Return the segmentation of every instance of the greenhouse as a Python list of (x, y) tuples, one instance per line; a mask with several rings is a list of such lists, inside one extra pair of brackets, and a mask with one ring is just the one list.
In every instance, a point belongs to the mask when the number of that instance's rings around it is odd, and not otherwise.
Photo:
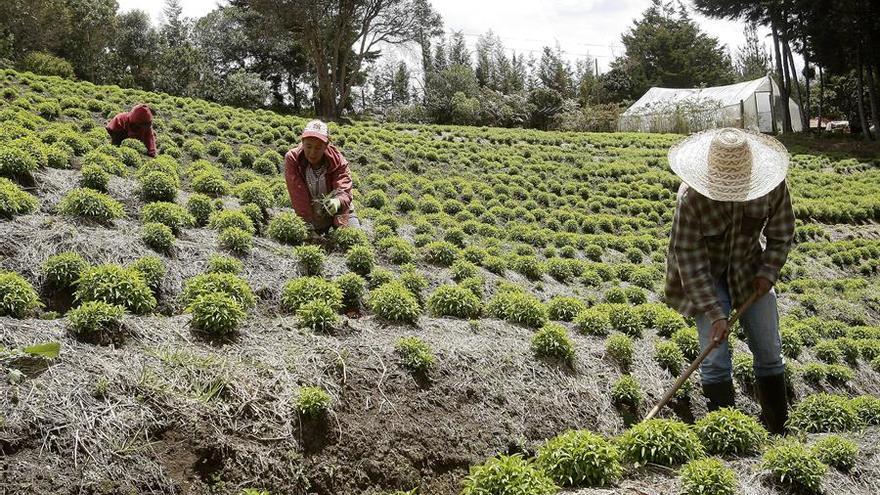
[[(782, 132), (784, 115), (779, 87), (769, 75), (762, 78), (730, 85), (705, 88), (668, 88), (652, 87), (620, 116), (618, 126), (620, 131), (643, 132), (665, 132), (688, 133), (718, 127), (735, 127), (769, 133)], [(800, 132), (803, 128), (800, 106), (790, 97), (788, 102), (793, 132)]]

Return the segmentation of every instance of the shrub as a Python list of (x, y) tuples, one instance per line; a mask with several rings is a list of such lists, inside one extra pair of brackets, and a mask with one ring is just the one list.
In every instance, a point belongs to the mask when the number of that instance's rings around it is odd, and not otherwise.
[(681, 371), (682, 362), (685, 360), (684, 355), (675, 343), (667, 341), (659, 341), (655, 343), (655, 359), (660, 367), (669, 371), (672, 375), (677, 376)]
[(341, 308), (342, 304), (342, 292), (336, 285), (329, 281), (320, 277), (307, 276), (294, 279), (286, 283), (282, 291), (281, 304), (283, 309), (288, 312), (295, 313), (306, 303), (317, 300), (323, 301), (335, 311)]
[(420, 313), (419, 303), (415, 296), (401, 284), (393, 282), (384, 285), (372, 291), (368, 297), (367, 303), (371, 310), (381, 318), (394, 322), (400, 322), (415, 323)]
[(701, 350), (698, 335), (695, 328), (683, 328), (673, 333), (671, 340), (677, 345), (682, 352), (686, 360), (693, 360), (700, 354)]
[(357, 245), (369, 245), (369, 239), (362, 229), (350, 227), (334, 229), (331, 234), (331, 239), (334, 245), (341, 250), (346, 251)]
[(422, 293), (428, 285), (428, 281), (426, 277), (420, 273), (413, 267), (412, 268), (406, 267), (401, 273), (397, 281), (408, 290), (416, 297), (420, 304), (424, 302)]
[(326, 257), (322, 249), (318, 246), (306, 245), (304, 246), (300, 246), (295, 249), (297, 259), (303, 268), (303, 272), (307, 275), (318, 275), (322, 272), (324, 263)]
[(404, 366), (410, 370), (417, 373), (427, 373), (434, 365), (436, 360), (429, 346), (421, 339), (417, 337), (400, 337), (395, 344), (395, 351), (401, 359)]
[(412, 211), (416, 208), (416, 202), (412, 196), (408, 193), (404, 192), (395, 197), (393, 201), (393, 205), (396, 209), (402, 213), (406, 213)]
[(755, 381), (753, 359), (752, 355), (738, 352), (734, 352), (732, 359), (732, 371), (733, 377), (745, 385), (749, 386), (754, 385)]
[(207, 195), (213, 197), (223, 196), (229, 193), (231, 186), (219, 171), (205, 170), (197, 173), (192, 179), (191, 184), (192, 188), (195, 192)]
[(378, 244), (380, 251), (393, 263), (398, 264), (402, 264), (411, 262), (415, 259), (416, 251), (413, 245), (408, 241), (402, 238), (394, 236), (390, 236), (382, 239)]
[(441, 266), (448, 267), (452, 265), (459, 253), (459, 248), (446, 241), (434, 241), (429, 243), (422, 248), (424, 257), (427, 262)]
[(869, 395), (863, 395), (851, 399), (850, 404), (856, 412), (861, 423), (871, 426), (875, 426), (880, 425), (880, 398)]
[(141, 238), (147, 246), (156, 251), (166, 253), (172, 248), (175, 238), (171, 229), (165, 225), (157, 222), (149, 222), (144, 224), (143, 223)]
[(212, 254), (208, 261), (208, 267), (206, 271), (209, 273), (227, 273), (235, 275), (239, 274), (244, 269), (242, 262), (232, 257), (219, 254)]
[(370, 271), (367, 277), (369, 281), (368, 286), (372, 289), (394, 280), (394, 273), (387, 269), (377, 266)]
[(756, 419), (732, 408), (721, 408), (706, 415), (695, 424), (695, 430), (707, 452), (711, 454), (724, 455), (746, 455), (758, 453), (766, 442), (769, 434)]
[(296, 400), (296, 408), (300, 415), (307, 418), (318, 418), (327, 412), (331, 403), (331, 398), (324, 390), (318, 387), (302, 387)]
[(611, 329), (611, 325), (607, 313), (600, 308), (594, 307), (583, 310), (579, 313), (574, 320), (575, 327), (579, 332), (591, 335), (602, 336), (607, 335)]
[(128, 267), (138, 273), (149, 287), (154, 290), (157, 290), (166, 273), (166, 269), (161, 259), (156, 256), (149, 255), (139, 258)]
[(38, 74), (49, 76), (56, 76), (67, 79), (74, 79), (74, 70), (72, 64), (65, 59), (46, 52), (35, 51), (31, 51), (20, 61), (20, 68), (25, 71), (29, 71)]
[(254, 162), (252, 168), (258, 173), (266, 175), (278, 173), (278, 163), (265, 157), (258, 157)]
[(196, 220), (182, 207), (174, 203), (166, 202), (153, 202), (144, 206), (141, 212), (141, 219), (143, 223), (157, 222), (165, 225), (170, 228), (175, 236), (179, 234), (183, 228), (193, 226)]
[(457, 259), (452, 264), (450, 269), (453, 280), (458, 281), (479, 276), (479, 270), (476, 265), (464, 259)]
[(817, 493), (820, 488), (822, 478), (827, 470), (827, 466), (822, 463), (818, 458), (803, 445), (794, 440), (786, 440), (766, 452), (763, 457), (763, 468), (769, 470), (774, 480), (783, 485), (787, 485), (798, 491)]
[(859, 417), (849, 400), (842, 396), (825, 393), (819, 393), (808, 396), (795, 406), (790, 414), (787, 426), (794, 431), (808, 433), (837, 432), (848, 431), (860, 426)]
[(38, 163), (33, 157), (24, 150), (14, 147), (0, 145), (0, 176), (8, 177), (12, 178), (22, 176), (27, 176), (38, 168)]
[(620, 287), (612, 287), (605, 292), (604, 299), (605, 302), (611, 304), (624, 304), (628, 302), (627, 296), (625, 291)]
[(633, 307), (623, 304), (614, 304), (609, 306), (608, 315), (612, 328), (623, 333), (635, 338), (641, 337), (643, 326), (639, 312)]
[[(252, 234), (257, 231), (251, 218), (241, 210), (224, 210), (214, 213), (210, 218), (210, 227), (219, 231), (232, 227), (240, 229)], [(272, 235), (270, 223), (270, 236)]]
[(100, 341), (106, 340), (107, 336), (111, 340), (115, 340), (116, 335), (121, 329), (121, 322), (126, 310), (123, 307), (101, 301), (89, 301), (71, 310), (67, 315), (68, 326), (75, 335), (88, 338), (98, 337)]
[(524, 325), (533, 328), (539, 328), (547, 322), (547, 311), (545, 305), (533, 296), (519, 292), (502, 291), (498, 293), (489, 302), (487, 308), (487, 313), (493, 317)]
[(536, 457), (536, 464), (557, 483), (563, 486), (604, 486), (614, 484), (622, 475), (622, 468), (620, 462), (620, 453), (616, 446), (601, 436), (585, 430), (572, 430), (557, 436), (547, 441), (539, 450)]
[(845, 438), (835, 435), (830, 435), (822, 438), (812, 445), (811, 450), (818, 460), (825, 464), (846, 472), (852, 469), (855, 465), (859, 449), (855, 442)]
[(81, 302), (100, 301), (121, 306), (135, 314), (144, 314), (152, 311), (157, 304), (151, 290), (139, 272), (113, 264), (107, 264), (89, 268), (83, 271), (81, 276), (77, 283), (77, 289), (75, 293), (76, 300)]
[(827, 365), (819, 363), (808, 363), (799, 369), (800, 373), (805, 381), (814, 385), (818, 384), (827, 377)]
[(664, 337), (670, 337), (676, 332), (687, 327), (684, 318), (674, 310), (663, 307), (658, 309), (658, 312), (654, 316), (653, 326), (657, 329), (657, 335)]
[(571, 322), (578, 315), (586, 310), (586, 305), (578, 299), (573, 297), (559, 296), (554, 296), (548, 303), (547, 307), (548, 311), (548, 317), (552, 320)]
[(605, 352), (611, 359), (619, 364), (623, 369), (627, 369), (631, 366), (634, 353), (633, 343), (631, 338), (624, 334), (617, 333), (608, 337), (605, 342)]
[(245, 310), (252, 308), (255, 304), (255, 297), (248, 283), (243, 279), (231, 273), (208, 273), (195, 276), (189, 279), (185, 282), (183, 291), (181, 297), (182, 304), (187, 305), (191, 304), (198, 296), (216, 292), (221, 292), (225, 293), (235, 300)]
[(295, 312), (301, 326), (308, 327), (315, 331), (325, 331), (331, 328), (339, 322), (339, 317), (336, 313), (335, 309), (325, 300), (317, 299), (304, 302)]
[(568, 363), (573, 361), (575, 354), (574, 347), (567, 333), (565, 327), (555, 323), (547, 323), (537, 332), (534, 335), (531, 342), (531, 349), (537, 356), (545, 358), (553, 358)]
[(73, 252), (64, 252), (49, 257), (43, 265), (43, 270), (47, 286), (55, 290), (72, 288), (84, 270), (86, 270), (90, 265), (80, 254)]
[(534, 256), (513, 256), (509, 263), (509, 268), (531, 280), (539, 280), (543, 274), (543, 267), (539, 260)]
[(220, 247), (238, 255), (246, 255), (251, 251), (253, 242), (253, 235), (247, 231), (237, 227), (228, 227), (223, 229), (218, 236), (218, 242)]
[(371, 247), (367, 245), (357, 245), (350, 248), (346, 256), (346, 266), (352, 271), (360, 275), (364, 276), (371, 272), (375, 264), (375, 256)]
[(194, 220), (196, 226), (203, 226), (207, 224), (210, 216), (215, 210), (212, 200), (207, 195), (196, 193), (191, 195), (187, 201), (187, 210)]
[(95, 165), (86, 165), (81, 168), (81, 175), (78, 183), (80, 187), (92, 189), (101, 192), (106, 192), (110, 176), (106, 171), (99, 166)]
[(830, 383), (843, 384), (854, 379), (855, 375), (854, 371), (850, 368), (844, 365), (836, 364), (831, 365), (826, 365), (826, 377)]
[(524, 460), (519, 454), (510, 456), (502, 455), (489, 459), (485, 464), (471, 467), (469, 474), (464, 480), (462, 495), (502, 495), (511, 494), (548, 495), (557, 494), (558, 488), (547, 475)]
[(35, 310), (41, 306), (38, 295), (30, 283), (20, 275), (14, 272), (0, 271), (0, 316), (7, 316), (15, 318), (23, 318), (29, 313)]
[(176, 177), (159, 171), (152, 171), (140, 178), (140, 192), (143, 199), (148, 202), (157, 201), (174, 201), (177, 191), (178, 181)]
[(448, 316), (469, 319), (476, 318), (480, 315), (482, 308), (482, 304), (479, 298), (467, 289), (456, 285), (447, 285), (439, 286), (428, 299), (428, 307), (433, 314), (437, 316)]
[(341, 292), (342, 296), (343, 305), (348, 308), (354, 308), (360, 306), (361, 301), (365, 290), (366, 281), (357, 274), (349, 272), (342, 275), (335, 279), (334, 282)]
[(718, 459), (699, 459), (688, 462), (681, 470), (680, 477), (682, 488), (684, 495), (735, 495), (737, 491), (737, 485), (735, 473)]
[(264, 211), (271, 207), (274, 202), (270, 189), (263, 180), (255, 180), (242, 183), (235, 187), (235, 195), (238, 196), (242, 205), (249, 204), (254, 204)]
[(58, 206), (58, 211), (63, 215), (80, 217), (86, 219), (100, 222), (104, 222), (123, 217), (124, 213), (122, 204), (108, 196), (97, 191), (85, 188), (71, 190), (60, 202)]
[(704, 451), (697, 436), (689, 426), (678, 421), (665, 419), (651, 419), (635, 425), (620, 438), (619, 445), (625, 458), (637, 466), (653, 463), (668, 466), (672, 466), (703, 457)]
[(643, 399), (641, 388), (637, 380), (630, 375), (622, 375), (612, 386), (611, 396), (614, 404), (621, 406), (625, 406), (638, 407), (641, 403)]
[(857, 365), (858, 358), (860, 355), (860, 350), (857, 342), (853, 339), (845, 337), (841, 337), (834, 341), (840, 351), (844, 361), (852, 365)]
[(803, 341), (798, 332), (788, 327), (783, 327), (780, 332), (781, 336), (782, 352), (785, 357), (792, 359), (797, 359), (800, 355), (803, 344)]
[(214, 337), (223, 337), (232, 334), (239, 326), (247, 315), (237, 300), (226, 293), (217, 291), (201, 294), (195, 297), (191, 303), (187, 306), (186, 311), (192, 314), (191, 324), (194, 329), (204, 332)]
[(38, 202), (34, 197), (21, 189), (18, 185), (7, 179), (0, 177), (0, 217), (7, 218), (11, 218), (15, 215), (29, 213), (36, 209)]
[(834, 364), (840, 362), (843, 358), (843, 354), (835, 341), (831, 340), (821, 340), (814, 346), (813, 350), (817, 358), (828, 364)]

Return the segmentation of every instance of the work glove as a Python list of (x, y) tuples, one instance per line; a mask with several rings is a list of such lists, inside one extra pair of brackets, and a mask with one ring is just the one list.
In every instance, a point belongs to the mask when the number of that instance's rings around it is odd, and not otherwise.
[(341, 207), (341, 201), (336, 198), (332, 198), (325, 203), (325, 208), (328, 214), (332, 216), (336, 215), (339, 211)]

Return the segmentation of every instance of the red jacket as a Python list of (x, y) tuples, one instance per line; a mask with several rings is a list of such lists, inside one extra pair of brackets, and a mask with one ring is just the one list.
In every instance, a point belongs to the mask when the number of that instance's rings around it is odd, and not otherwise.
[[(123, 112), (118, 114), (109, 121), (105, 127), (110, 134), (130, 138), (138, 139), (146, 146), (148, 155), (152, 157), (156, 157), (156, 137), (151, 125), (146, 126), (139, 131), (132, 129), (131, 124), (136, 122), (143, 123), (150, 123), (152, 113), (148, 106), (143, 104), (139, 104), (134, 107), (131, 112)], [(145, 111), (147, 115), (150, 115), (150, 120), (144, 119)], [(134, 113), (134, 119), (131, 117)]]
[[(306, 159), (302, 153), (302, 146), (300, 145), (286, 153), (285, 157), (284, 172), (285, 179), (292, 206), (298, 215), (308, 222), (313, 224), (312, 198), (304, 176), (305, 167), (309, 166)], [(347, 225), (352, 197), (352, 184), (351, 175), (347, 160), (343, 156), (333, 145), (328, 145), (324, 155), (328, 167), (325, 176), (328, 191), (337, 190), (336, 198), (340, 200), (341, 206), (339, 212), (333, 217), (333, 224), (338, 227)]]

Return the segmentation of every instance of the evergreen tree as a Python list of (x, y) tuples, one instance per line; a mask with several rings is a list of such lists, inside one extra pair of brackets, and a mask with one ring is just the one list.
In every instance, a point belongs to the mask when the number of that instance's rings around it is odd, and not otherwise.
[(753, 80), (765, 76), (771, 71), (772, 63), (771, 59), (764, 44), (760, 42), (757, 33), (757, 27), (755, 23), (748, 23), (744, 29), (745, 43), (739, 49), (736, 56), (735, 65), (737, 76), (740, 81), (744, 81)]

